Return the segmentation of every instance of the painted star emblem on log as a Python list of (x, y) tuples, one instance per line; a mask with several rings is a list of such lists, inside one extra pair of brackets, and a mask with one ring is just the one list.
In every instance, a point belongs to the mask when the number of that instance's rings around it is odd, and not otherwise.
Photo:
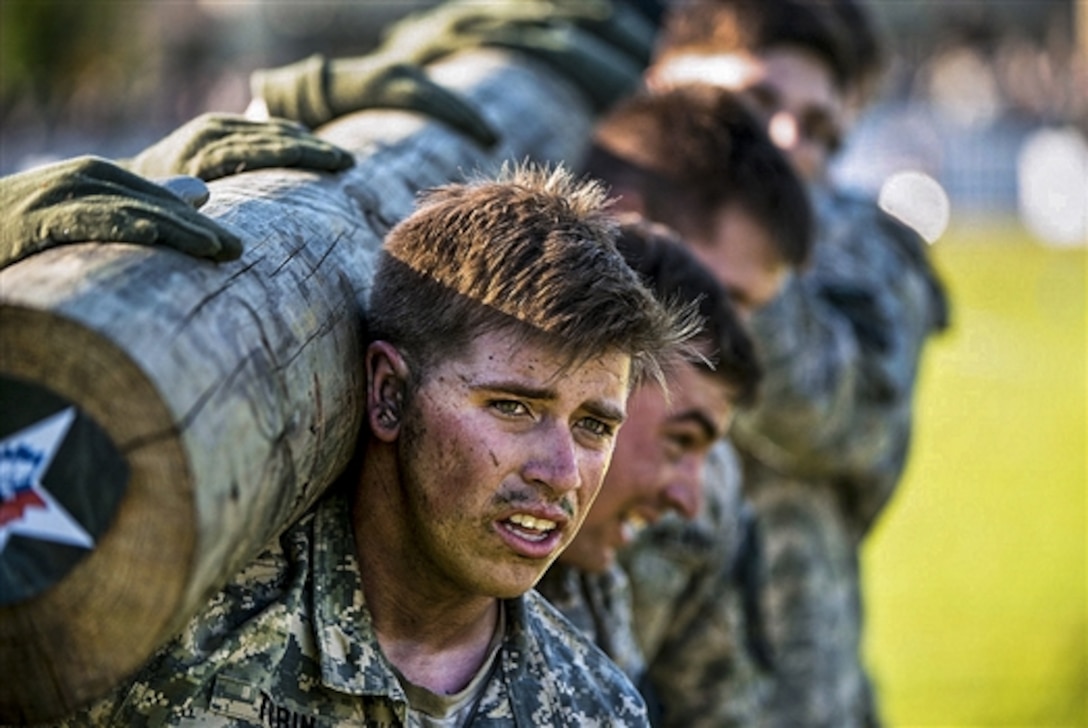
[(0, 442), (0, 553), (4, 550), (10, 537), (16, 535), (91, 549), (94, 545), (94, 539), (42, 485), (42, 480), (76, 417), (75, 409), (70, 407), (9, 436)]

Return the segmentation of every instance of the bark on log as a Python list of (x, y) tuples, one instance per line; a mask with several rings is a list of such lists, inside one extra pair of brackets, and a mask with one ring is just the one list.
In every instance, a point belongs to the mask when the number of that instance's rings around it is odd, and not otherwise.
[[(361, 420), (360, 332), (375, 253), (386, 230), (411, 210), (416, 191), (512, 160), (576, 161), (592, 123), (588, 106), (566, 81), (530, 61), (492, 51), (473, 51), (436, 64), (431, 75), (473, 99), (503, 138), (499, 146), (487, 151), (442, 124), (404, 112), (370, 111), (343, 118), (319, 133), (356, 153), (357, 167), (335, 176), (284, 170), (252, 172), (213, 182), (205, 212), (237, 230), (247, 246), (241, 261), (216, 266), (169, 251), (122, 245), (75, 245), (47, 251), (0, 272), (0, 389), (7, 446), (19, 439), (13, 434), (71, 406), (69, 418), (52, 429), (57, 449), (42, 467), (41, 489), (53, 502), (25, 501), (23, 515), (59, 506), (93, 544), (69, 533), (62, 545), (58, 520), (45, 525), (46, 539), (12, 528), (0, 556), (11, 589), (0, 597), (0, 722), (48, 721), (105, 693), (131, 673), (267, 542), (306, 510), (343, 469), (352, 454)], [(11, 448), (0, 453), (4, 465), (20, 464)]]

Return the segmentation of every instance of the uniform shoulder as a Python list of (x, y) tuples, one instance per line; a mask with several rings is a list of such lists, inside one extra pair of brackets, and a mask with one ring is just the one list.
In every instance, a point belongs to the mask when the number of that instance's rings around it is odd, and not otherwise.
[(526, 629), (546, 653), (565, 658), (560, 665), (575, 661), (588, 665), (601, 661), (611, 665), (611, 660), (555, 606), (539, 592), (534, 589), (526, 594), (524, 602)]
[(853, 189), (833, 189), (826, 192), (826, 199), (829, 215), (851, 221), (852, 225), (873, 231), (878, 231), (892, 238), (912, 260), (926, 255), (926, 244), (924, 238), (912, 227), (882, 208), (876, 199), (869, 195)]
[(540, 653), (550, 677), (561, 684), (578, 685), (581, 701), (597, 702), (610, 711), (619, 709), (621, 713), (642, 714), (645, 709), (640, 695), (627, 676), (603, 651), (569, 621), (560, 611), (534, 590), (526, 594), (524, 600), (526, 630), (535, 649)]
[(904, 272), (911, 272), (925, 282), (933, 320), (933, 328), (939, 331), (948, 327), (950, 315), (947, 291), (941, 278), (930, 259), (929, 245), (920, 233), (910, 225), (884, 210), (874, 198), (858, 191), (847, 189), (828, 190), (825, 200), (827, 205), (826, 215), (857, 234), (880, 241), (883, 249), (892, 252), (905, 268)]

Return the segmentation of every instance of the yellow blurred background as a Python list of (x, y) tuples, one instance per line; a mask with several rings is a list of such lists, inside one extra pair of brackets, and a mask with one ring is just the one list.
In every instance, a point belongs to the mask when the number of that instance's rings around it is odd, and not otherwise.
[(1088, 263), (1085, 248), (1049, 248), (1037, 243), (1013, 219), (1002, 225), (980, 223), (950, 230), (932, 249), (955, 303), (953, 328), (929, 348), (919, 386), (916, 437), (907, 477), (863, 554), (867, 593), (867, 650), (889, 723), (894, 726), (991, 726), (1072, 727), (1088, 725), (1088, 449), (1088, 370), (1085, 285)]

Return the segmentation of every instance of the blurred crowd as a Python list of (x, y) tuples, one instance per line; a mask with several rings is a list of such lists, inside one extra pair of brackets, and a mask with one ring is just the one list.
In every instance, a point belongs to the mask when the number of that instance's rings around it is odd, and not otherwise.
[[(1045, 242), (1076, 244), (1088, 237), (1084, 197), (1088, 196), (1084, 180), (1088, 175), (1088, 51), (1085, 47), (1085, 10), (1070, 3), (976, 3), (946, 3), (937, 8), (916, 3), (875, 3), (895, 30), (890, 36), (896, 55), (880, 99), (856, 130), (853, 146), (840, 157), (836, 172), (843, 183), (875, 194), (896, 171), (908, 170), (924, 172), (939, 181), (959, 217), (975, 222), (997, 215), (1002, 220), (1019, 213), (1024, 224)], [(1054, 209), (1045, 202), (1049, 197), (1079, 194), (1082, 201), (1073, 209)], [(910, 20), (910, 11), (922, 17)]]

